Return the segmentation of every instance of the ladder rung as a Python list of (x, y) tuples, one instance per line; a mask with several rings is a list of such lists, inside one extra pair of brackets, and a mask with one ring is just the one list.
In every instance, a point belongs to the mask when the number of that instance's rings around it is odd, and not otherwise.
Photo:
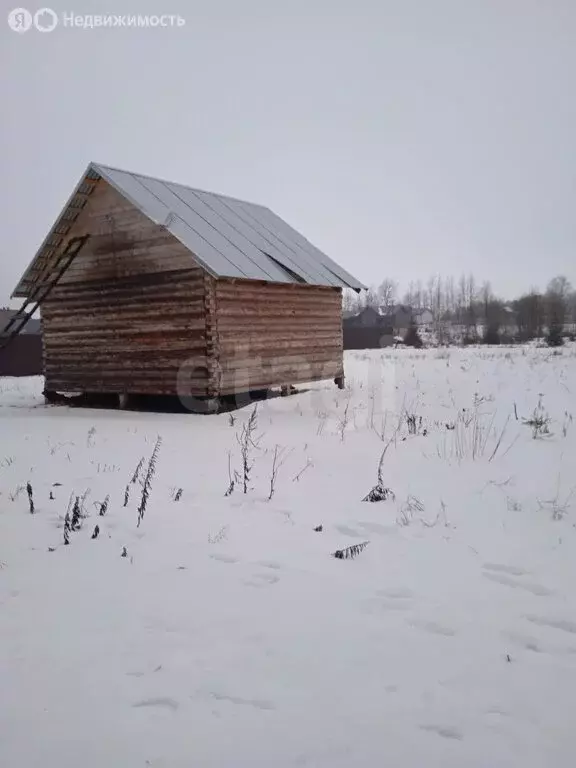
[[(49, 282), (39, 284), (33, 283), (29, 294), (20, 309), (11, 317), (6, 325), (0, 332), (0, 349), (5, 348), (20, 332), (31, 318), (41, 303), (48, 295), (52, 289), (59, 281), (73, 260), (80, 251), (88, 239), (90, 235), (78, 236), (70, 240), (65, 248), (48, 270), (48, 262), (40, 271), (41, 276), (47, 272), (56, 272), (55, 277)], [(28, 312), (24, 311), (31, 306), (33, 307)]]

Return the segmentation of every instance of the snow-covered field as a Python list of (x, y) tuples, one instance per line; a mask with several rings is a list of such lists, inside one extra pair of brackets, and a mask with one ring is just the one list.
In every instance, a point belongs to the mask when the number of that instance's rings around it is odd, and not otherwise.
[[(302, 394), (261, 403), (248, 494), (239, 482), (229, 496), (229, 469), (243, 473), (238, 438), (253, 409), (211, 416), (70, 409), (43, 406), (40, 380), (0, 380), (0, 767), (5, 768), (279, 768), (482, 767), (562, 768), (574, 765), (576, 749), (576, 465), (576, 347), (566, 347), (556, 354), (540, 349), (477, 349), (346, 353), (347, 390), (319, 384)], [(158, 435), (163, 438), (147, 507), (138, 527), (142, 484), (129, 482), (143, 456), (142, 480)], [(87, 493), (82, 526), (64, 546), (64, 520), (71, 496)], [(378, 463), (385, 448), (381, 478), (396, 496), (378, 504), (361, 501), (377, 483)], [(368, 545), (350, 559), (336, 559), (331, 553), (368, 541)], [(280, 462), (273, 496), (268, 499), (275, 446)], [(30, 482), (36, 511), (30, 515), (26, 484)], [(109, 495), (107, 514), (98, 516), (99, 504)]]

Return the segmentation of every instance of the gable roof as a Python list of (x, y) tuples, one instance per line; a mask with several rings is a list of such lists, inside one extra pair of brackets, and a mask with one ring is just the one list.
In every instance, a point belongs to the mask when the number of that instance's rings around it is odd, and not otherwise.
[(152, 221), (163, 226), (189, 249), (196, 261), (214, 277), (240, 278), (278, 282), (345, 287), (359, 290), (366, 287), (313, 245), (268, 208), (227, 196), (207, 192), (151, 177), (117, 169), (91, 162), (82, 178), (14, 291), (13, 296), (25, 296), (34, 276), (63, 243), (66, 234), (84, 204), (81, 196), (89, 194), (95, 182), (101, 177)]

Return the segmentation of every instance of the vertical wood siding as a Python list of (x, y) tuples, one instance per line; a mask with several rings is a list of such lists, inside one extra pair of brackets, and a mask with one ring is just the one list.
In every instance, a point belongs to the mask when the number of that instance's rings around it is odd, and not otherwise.
[(205, 395), (210, 393), (206, 347), (205, 272), (196, 265), (190, 252), (162, 227), (151, 222), (101, 178), (67, 237), (90, 233), (90, 239), (41, 307), (44, 333), (44, 365), (47, 390), (175, 394), (184, 387), (184, 394)]
[(217, 344), (221, 394), (229, 394), (246, 390), (335, 378), (343, 375), (342, 327), (341, 314), (341, 289), (297, 284), (288, 285), (242, 280), (221, 280), (215, 281), (215, 307), (217, 315)]

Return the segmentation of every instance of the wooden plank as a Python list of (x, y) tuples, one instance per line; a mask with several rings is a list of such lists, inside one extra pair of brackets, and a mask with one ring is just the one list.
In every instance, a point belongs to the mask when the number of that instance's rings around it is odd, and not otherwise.
[[(200, 329), (204, 320), (204, 313), (202, 309), (195, 309), (187, 312), (185, 307), (167, 308), (152, 311), (146, 310), (144, 317), (142, 307), (139, 312), (133, 310), (128, 312), (122, 312), (121, 316), (126, 325), (125, 330), (129, 331), (140, 328), (173, 328), (175, 324), (180, 324), (183, 329), (189, 329), (192, 323), (197, 322)], [(88, 330), (92, 329), (97, 330), (109, 326), (115, 329), (119, 312), (109, 309), (87, 314), (77, 312), (74, 316), (74, 322), (75, 330), (83, 329)], [(70, 327), (70, 314), (66, 317), (66, 313), (61, 313), (50, 316), (50, 331), (67, 331)]]
[(223, 375), (230, 371), (247, 372), (265, 370), (275, 371), (287, 368), (304, 368), (304, 367), (322, 363), (331, 364), (335, 362), (334, 358), (328, 351), (304, 356), (281, 356), (262, 358), (247, 358), (229, 359), (222, 366)]
[(312, 333), (321, 331), (338, 335), (342, 327), (328, 318), (315, 316), (308, 318), (299, 316), (286, 317), (259, 316), (255, 315), (251, 317), (227, 317), (219, 318), (218, 329), (224, 341), (229, 340), (240, 333), (248, 332), (255, 336), (260, 332), (274, 333), (278, 334), (284, 332), (307, 333), (310, 337)]
[[(341, 303), (341, 289), (328, 286), (318, 286), (306, 284), (286, 283), (276, 283), (236, 278), (223, 278), (218, 281), (217, 290), (218, 298), (229, 300), (239, 295), (255, 295), (261, 299), (265, 297), (275, 299), (281, 296), (289, 298), (298, 296), (333, 297), (335, 302)], [(260, 290), (264, 287), (265, 291)]]
[[(185, 404), (185, 397), (208, 397), (206, 382), (190, 383), (186, 392), (179, 392), (175, 382), (141, 381), (134, 382), (129, 390), (125, 388), (123, 379), (111, 380), (101, 380), (93, 378), (88, 381), (69, 378), (52, 378), (46, 377), (46, 389), (66, 393), (88, 392), (95, 393), (119, 393), (128, 392), (132, 394), (165, 395), (180, 397)], [(95, 389), (90, 389), (93, 385)]]
[(254, 371), (250, 374), (240, 375), (229, 372), (223, 375), (221, 386), (221, 394), (231, 394), (253, 390), (280, 386), (284, 384), (298, 384), (321, 380), (330, 380), (343, 375), (343, 367), (335, 362), (330, 364), (315, 366), (307, 366), (303, 368), (293, 368), (275, 369), (271, 371)]
[(311, 349), (326, 349), (337, 350), (342, 348), (342, 342), (332, 334), (315, 337), (313, 348), (308, 336), (293, 336), (290, 340), (274, 338), (259, 338), (247, 343), (236, 342), (221, 344), (220, 351), (225, 358), (242, 356), (249, 357), (253, 355), (267, 356), (277, 354), (279, 349), (285, 354), (304, 352)]
[[(113, 281), (105, 281), (107, 290), (120, 293), (137, 289), (143, 292), (154, 290), (167, 290), (171, 288), (177, 291), (181, 289), (188, 290), (203, 287), (203, 275), (195, 270), (172, 270), (152, 275), (139, 274), (135, 276), (115, 277)], [(95, 290), (104, 282), (97, 277), (95, 279), (78, 281), (72, 285), (58, 284), (57, 289), (63, 295), (73, 295)]]
[(332, 313), (312, 305), (302, 308), (266, 307), (252, 306), (248, 305), (240, 309), (220, 305), (218, 313), (219, 321), (224, 324), (228, 321), (234, 322), (238, 321), (246, 323), (253, 322), (284, 321), (288, 322), (299, 321), (315, 323), (316, 321), (328, 323), (337, 328), (340, 324), (339, 318), (335, 319)]
[[(116, 345), (115, 352), (122, 355), (123, 360), (127, 363), (133, 360), (143, 359), (149, 362), (151, 351), (155, 351), (155, 356), (160, 360), (167, 356), (173, 357), (178, 354), (179, 359), (187, 355), (193, 357), (199, 352), (205, 353), (206, 345), (203, 337), (197, 340), (185, 338), (181, 340), (174, 340), (164, 341), (160, 349), (155, 341), (150, 348), (138, 349), (128, 340), (124, 346)], [(86, 343), (79, 348), (68, 343), (60, 343), (51, 341), (44, 343), (51, 355), (55, 357), (59, 354), (80, 361), (84, 359), (88, 353), (92, 359), (105, 361), (110, 358), (108, 351), (100, 344)]]
[(87, 381), (117, 374), (123, 381), (123, 387), (135, 385), (140, 380), (152, 381), (168, 379), (181, 380), (185, 387), (189, 381), (203, 380), (208, 387), (209, 372), (207, 368), (205, 358), (198, 358), (192, 366), (190, 360), (182, 361), (181, 365), (176, 364), (172, 361), (156, 365), (153, 372), (144, 364), (134, 364), (131, 368), (132, 374), (129, 382), (126, 383), (125, 366), (103, 364), (91, 366), (85, 366), (80, 370), (77, 363), (73, 361), (56, 359), (51, 363), (46, 365), (45, 372), (46, 377), (59, 377), (76, 379)]
[[(185, 338), (187, 333), (198, 331), (196, 338), (203, 337), (205, 326), (204, 321), (199, 320), (195, 322), (189, 322), (185, 328), (178, 324), (176, 331), (173, 325), (166, 323), (160, 325), (156, 324), (150, 326), (140, 325), (129, 327), (110, 327), (98, 328), (97, 333), (90, 334), (92, 341), (100, 343), (104, 342), (109, 343), (119, 339), (130, 340), (134, 343), (140, 339), (144, 342), (148, 339), (152, 341), (156, 340), (160, 345), (163, 340), (174, 333), (178, 333), (178, 338)], [(88, 339), (84, 328), (77, 329), (74, 327), (65, 331), (57, 330), (53, 332), (48, 323), (46, 323), (45, 339), (49, 341), (64, 341), (68, 340), (77, 342)], [(115, 352), (115, 347), (109, 349), (111, 355)]]
[(313, 288), (305, 292), (285, 290), (281, 292), (274, 291), (270, 293), (265, 290), (259, 292), (254, 289), (230, 292), (217, 291), (217, 300), (223, 302), (228, 307), (241, 307), (247, 304), (252, 305), (254, 304), (275, 307), (286, 305), (291, 307), (316, 305), (332, 309), (341, 306), (341, 298), (336, 294), (315, 293)]
[[(126, 386), (125, 377), (125, 370), (121, 367), (104, 369), (84, 370), (80, 372), (75, 368), (67, 370), (59, 367), (53, 368), (47, 368), (46, 375), (51, 375), (76, 381), (81, 381), (88, 385), (94, 380), (117, 380), (122, 382), (122, 387)], [(173, 382), (176, 388), (178, 369), (166, 369), (164, 370), (145, 370), (142, 375), (136, 375), (130, 380), (129, 385), (137, 385), (141, 382), (168, 381)], [(185, 382), (207, 382), (208, 372), (199, 366), (193, 369), (194, 375), (182, 377)]]

